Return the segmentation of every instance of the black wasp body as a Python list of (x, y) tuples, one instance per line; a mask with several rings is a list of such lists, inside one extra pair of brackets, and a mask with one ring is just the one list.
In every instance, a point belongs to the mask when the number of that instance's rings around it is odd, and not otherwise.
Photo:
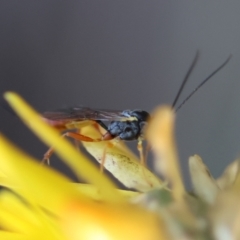
[(135, 118), (136, 120), (115, 121), (112, 121), (108, 126), (107, 130), (111, 135), (115, 137), (119, 137), (122, 140), (138, 140), (138, 139), (143, 137), (143, 131), (145, 124), (146, 126), (147, 121), (150, 117), (149, 113), (145, 111), (139, 110), (132, 110), (134, 111), (128, 110), (122, 111), (122, 115), (127, 118)]
[[(74, 126), (74, 123), (91, 120), (96, 122), (102, 127), (106, 130), (106, 134), (102, 138), (102, 140), (109, 140), (114, 138), (118, 138), (122, 140), (139, 140), (143, 138), (143, 129), (151, 115), (147, 112), (142, 110), (130, 110), (118, 111), (100, 110), (83, 107), (77, 107), (75, 108), (70, 108), (57, 111), (53, 112), (47, 112), (43, 114), (43, 118), (49, 123), (53, 126), (63, 130), (69, 129), (69, 126)], [(104, 122), (109, 122), (108, 126)]]

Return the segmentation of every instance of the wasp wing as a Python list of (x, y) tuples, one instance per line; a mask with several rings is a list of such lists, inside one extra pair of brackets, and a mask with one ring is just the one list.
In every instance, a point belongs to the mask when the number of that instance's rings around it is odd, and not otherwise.
[(74, 107), (72, 108), (63, 109), (49, 112), (47, 112), (43, 113), (42, 116), (47, 119), (55, 121), (80, 121), (91, 120), (110, 121), (120, 121), (127, 118), (123, 115), (123, 111), (119, 111), (103, 110), (93, 109), (85, 107)]

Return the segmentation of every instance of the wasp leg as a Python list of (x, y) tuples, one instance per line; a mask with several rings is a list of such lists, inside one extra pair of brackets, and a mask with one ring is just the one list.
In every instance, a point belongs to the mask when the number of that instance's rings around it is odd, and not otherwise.
[(100, 172), (103, 173), (105, 163), (107, 151), (107, 149), (114, 147), (116, 145), (115, 141), (114, 143), (110, 142), (108, 142), (105, 147), (103, 151), (103, 153), (100, 165)]
[[(95, 121), (99, 124), (94, 125), (96, 129), (100, 132), (102, 136), (101, 139), (102, 141), (106, 141), (111, 140), (115, 138), (115, 136), (112, 136), (109, 132), (107, 126), (101, 121), (99, 120)], [(108, 143), (104, 149), (103, 154), (101, 159), (100, 168), (100, 172), (103, 173), (104, 169), (105, 159), (106, 161), (106, 155), (107, 149), (113, 147), (115, 144), (108, 142)], [(107, 131), (103, 134), (101, 132), (100, 127), (101, 127)]]
[[(99, 120), (95, 121), (99, 124), (94, 125), (97, 130), (98, 130), (102, 137), (100, 138), (104, 141), (111, 140), (117, 137), (114, 136), (110, 134), (112, 133), (109, 132), (107, 126), (101, 121)], [(104, 130), (105, 128), (105, 132), (103, 135), (100, 129), (101, 126)]]
[[(105, 141), (110, 140), (114, 138), (108, 131), (107, 127), (106, 126), (103, 122), (99, 121), (96, 122), (98, 122), (99, 125), (98, 124), (97, 126), (96, 126), (99, 132), (101, 132), (99, 128), (100, 127), (98, 126), (101, 125), (100, 126), (106, 130), (107, 131), (103, 134), (100, 134), (103, 136), (101, 137), (102, 141)], [(106, 145), (106, 146), (103, 151), (103, 154), (101, 159), (100, 168), (100, 172), (103, 173), (104, 169), (105, 159), (106, 161), (106, 155), (107, 149), (112, 147), (113, 145), (112, 143), (108, 142)]]
[(140, 161), (143, 166), (147, 165), (146, 164), (146, 160), (143, 152), (143, 147), (142, 140), (138, 140), (137, 148), (139, 152), (140, 157)]
[[(98, 142), (102, 140), (100, 139), (93, 139), (89, 137), (83, 135), (79, 133), (71, 132), (67, 132), (63, 134), (62, 133), (61, 137), (69, 137), (74, 139), (78, 141), (94, 142)], [(49, 160), (54, 151), (54, 149), (52, 146), (44, 155), (43, 160), (42, 158), (42, 163), (48, 162), (47, 163), (49, 166), (50, 162)]]

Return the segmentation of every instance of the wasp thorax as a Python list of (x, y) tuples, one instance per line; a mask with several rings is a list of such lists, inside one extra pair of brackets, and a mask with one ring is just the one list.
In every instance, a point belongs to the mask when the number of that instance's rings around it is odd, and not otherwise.
[(109, 124), (108, 129), (109, 133), (113, 136), (119, 137), (120, 139), (125, 140), (135, 140), (139, 138), (141, 131), (141, 129), (138, 121), (114, 121)]
[(150, 114), (147, 112), (142, 110), (138, 110), (139, 109), (135, 110), (124, 110), (122, 113), (123, 116), (130, 117), (135, 117), (138, 121), (143, 122), (147, 122), (150, 117)]

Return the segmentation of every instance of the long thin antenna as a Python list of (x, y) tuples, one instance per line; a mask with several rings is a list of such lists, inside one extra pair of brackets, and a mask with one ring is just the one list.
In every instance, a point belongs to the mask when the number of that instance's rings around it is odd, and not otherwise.
[(182, 92), (187, 81), (188, 81), (189, 77), (191, 74), (193, 70), (196, 65), (197, 62), (199, 58), (199, 51), (197, 51), (193, 61), (192, 62), (192, 63), (185, 76), (182, 83), (174, 100), (172, 106), (172, 108), (174, 108)]
[(191, 98), (195, 92), (199, 90), (199, 88), (200, 88), (211, 78), (218, 72), (228, 63), (232, 56), (233, 55), (230, 55), (225, 62), (221, 65), (214, 71), (204, 80), (188, 95), (189, 96), (184, 99), (186, 100), (182, 100), (184, 101), (176, 108), (175, 112), (176, 112)]

